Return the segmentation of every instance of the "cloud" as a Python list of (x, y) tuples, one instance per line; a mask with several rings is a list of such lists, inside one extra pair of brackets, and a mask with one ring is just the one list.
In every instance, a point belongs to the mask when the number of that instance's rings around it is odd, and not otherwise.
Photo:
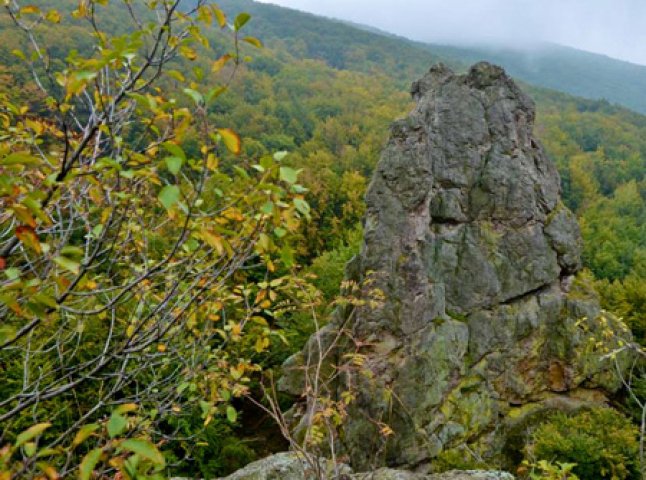
[(390, 0), (270, 0), (274, 3), (315, 13), (365, 24), (417, 40), (455, 44), (496, 43), (515, 46), (547, 41), (566, 45), (646, 65), (646, 0), (401, 0), (397, 2)]

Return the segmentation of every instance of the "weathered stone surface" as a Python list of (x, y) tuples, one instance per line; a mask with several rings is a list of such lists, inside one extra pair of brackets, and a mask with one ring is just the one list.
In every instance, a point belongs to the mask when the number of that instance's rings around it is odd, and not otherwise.
[[(371, 472), (353, 474), (351, 469), (345, 465), (340, 465), (335, 469), (329, 461), (321, 459), (320, 463), (322, 467), (321, 474), (325, 479), (334, 480), (513, 480), (513, 476), (505, 472), (487, 471), (455, 471), (432, 475), (425, 475), (402, 470), (396, 470), (384, 468)], [(227, 477), (220, 480), (318, 480), (311, 467), (300, 455), (293, 452), (283, 452), (268, 457), (255, 462)]]
[[(303, 456), (293, 452), (282, 452), (270, 456), (252, 463), (221, 480), (319, 480), (315, 468), (306, 461)], [(330, 461), (320, 458), (319, 463), (320, 473), (326, 478), (334, 479), (347, 477), (351, 473), (351, 469), (345, 465), (334, 466)]]
[[(336, 329), (349, 317), (348, 329), (361, 349), (369, 375), (360, 375), (336, 386), (340, 389), (351, 388), (357, 393), (342, 434), (343, 446), (355, 470), (371, 470), (378, 451), (381, 464), (433, 471), (433, 460), (443, 452), (464, 445), (489, 462), (508, 465), (509, 436), (516, 435), (512, 418), (527, 404), (535, 411), (562, 408), (556, 397), (582, 405), (605, 401), (604, 393), (619, 388), (609, 366), (601, 363), (599, 354), (588, 350), (589, 337), (602, 329), (596, 297), (574, 275), (580, 268), (581, 237), (575, 217), (560, 201), (560, 179), (533, 132), (534, 104), (499, 67), (480, 62), (463, 76), (438, 65), (412, 87), (416, 106), (407, 118), (396, 121), (366, 195), (365, 239), (361, 253), (348, 267), (347, 277), (360, 283), (371, 278), (363, 293), (367, 297), (376, 286), (386, 296), (382, 305), (361, 307), (350, 317), (340, 315)], [(379, 433), (379, 422), (388, 424), (396, 433), (385, 440)], [(299, 390), (289, 370), (283, 382), (291, 392)], [(291, 359), (292, 373), (303, 364)], [(612, 340), (602, 340), (602, 347), (612, 348)]]
[(453, 471), (440, 474), (433, 474), (429, 475), (414, 473), (407, 471), (384, 468), (369, 473), (357, 474), (350, 476), (354, 480), (515, 480), (511, 474), (505, 472), (476, 470), (462, 471)]

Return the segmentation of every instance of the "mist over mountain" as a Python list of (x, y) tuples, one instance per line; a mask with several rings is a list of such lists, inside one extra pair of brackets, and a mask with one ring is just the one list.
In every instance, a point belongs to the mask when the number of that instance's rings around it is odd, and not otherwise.
[(358, 47), (364, 49), (367, 60), (378, 62), (385, 52), (398, 52), (394, 55), (400, 60), (393, 75), (405, 75), (407, 79), (422, 73), (419, 69), (411, 73), (411, 65), (427, 65), (432, 61), (444, 61), (455, 67), (464, 69), (469, 64), (483, 59), (501, 65), (514, 77), (531, 84), (597, 100), (604, 99), (611, 103), (616, 103), (646, 114), (646, 66), (640, 65), (569, 47), (538, 41), (531, 41), (524, 35), (510, 47), (511, 41), (491, 38), (484, 44), (474, 46), (473, 41), (463, 41), (472, 45), (449, 45), (420, 42), (385, 32), (373, 27), (326, 18), (274, 5), (242, 0), (226, 0), (221, 4), (228, 9), (244, 8), (257, 16), (254, 28), (265, 40), (283, 40), (287, 49), (306, 47), (306, 54), (323, 59), (336, 68), (353, 68), (350, 64)]
[(464, 0), (453, 2), (438, 0), (405, 0), (394, 4), (385, 0), (354, 0), (350, 2), (339, 0), (267, 0), (273, 3), (330, 17), (368, 25), (412, 39), (432, 43), (459, 45), (497, 44), (508, 47), (527, 46), (539, 43), (556, 43), (640, 64), (646, 65), (646, 51), (635, 46), (646, 44), (646, 33), (642, 27), (646, 12), (646, 3), (636, 0), (546, 0), (539, 2), (523, 0)]

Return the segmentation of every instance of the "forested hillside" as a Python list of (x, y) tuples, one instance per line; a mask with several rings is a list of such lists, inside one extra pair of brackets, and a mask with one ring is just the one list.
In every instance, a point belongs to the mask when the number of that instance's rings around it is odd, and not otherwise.
[[(49, 0), (21, 13), (27, 22), (52, 8), (61, 10), (34, 27), (35, 39), (51, 59), (50, 99), (36, 83), (28, 64), (38, 62), (29, 41), (4, 10), (0, 17), (0, 227), (1, 316), (0, 343), (23, 348), (0, 350), (0, 411), (2, 444), (22, 445), (16, 434), (34, 424), (48, 424), (42, 444), (60, 448), (59, 437), (72, 443), (65, 465), (77, 454), (105, 456), (96, 444), (80, 446), (88, 439), (116, 443), (131, 425), (137, 434), (151, 435), (166, 456), (167, 473), (206, 478), (226, 474), (263, 454), (284, 447), (265, 417), (243, 397), (262, 397), (259, 369), (273, 370), (299, 349), (313, 329), (312, 311), (323, 324), (337, 304), (345, 264), (360, 248), (365, 191), (393, 121), (411, 110), (409, 84), (440, 60), (461, 71), (472, 53), (436, 49), (305, 14), (247, 0), (224, 0), (220, 4), (235, 32), (236, 42), (217, 13), (204, 14), (202, 33), (188, 31), (193, 43), (177, 41), (179, 55), (164, 63), (165, 72), (148, 87), (127, 92), (115, 132), (103, 127), (84, 128), (116, 93), (94, 81), (110, 68), (121, 73), (154, 36), (154, 27), (140, 37), (120, 2), (90, 2), (97, 11), (97, 31), (109, 32), (110, 41), (100, 49), (102, 35), (94, 32), (87, 10), (70, 15), (79, 3), (71, 0)], [(570, 77), (551, 82), (558, 64), (534, 77), (511, 67), (509, 71), (534, 84), (526, 88), (537, 104), (537, 134), (561, 174), (563, 199), (582, 224), (586, 278), (598, 288), (604, 307), (624, 318), (640, 342), (646, 338), (646, 116), (601, 100), (582, 99), (534, 85), (569, 90)], [(610, 99), (644, 110), (637, 89), (642, 73), (613, 71), (631, 87), (610, 83), (575, 91), (584, 96), (604, 96), (614, 89), (622, 94)], [(60, 177), (53, 161), (77, 147), (87, 161)], [(34, 336), (36, 360), (22, 325), (47, 325), (67, 335), (64, 342), (50, 343), (51, 330)], [(76, 381), (66, 362), (83, 364), (84, 381), (58, 395), (58, 390)], [(70, 219), (68, 229), (50, 229), (49, 216)], [(84, 263), (108, 253), (117, 255), (113, 265)], [(121, 349), (108, 360), (101, 349), (111, 341)], [(60, 199), (52, 211), (37, 206), (49, 198)], [(616, 402), (628, 415), (637, 414), (635, 404)], [(68, 138), (57, 114), (76, 129)], [(143, 6), (138, 14), (144, 23), (154, 18)], [(84, 136), (104, 135), (100, 148)], [(124, 450), (117, 450), (117, 462), (105, 471), (123, 464)], [(9, 257), (20, 239), (22, 258)], [(147, 368), (131, 367), (132, 358), (141, 358)], [(36, 461), (28, 461), (21, 472), (37, 470)], [(84, 422), (92, 426), (79, 437), (73, 437)], [(105, 64), (81, 60), (87, 57), (108, 58)], [(106, 367), (133, 372), (121, 378)], [(55, 378), (43, 397), (38, 387)], [(114, 231), (106, 233), (95, 225), (113, 225)], [(67, 292), (78, 287), (70, 307)], [(105, 436), (95, 433), (109, 420)], [(72, 183), (58, 190), (63, 178)], [(24, 455), (31, 459), (35, 443)], [(208, 344), (203, 356), (194, 353)]]
[(646, 88), (646, 67), (567, 47), (549, 44), (510, 48), (496, 47), (458, 47), (416, 42), (362, 26), (350, 24), (251, 0), (226, 0), (220, 4), (227, 10), (245, 9), (256, 16), (257, 21), (252, 30), (270, 45), (275, 44), (298, 58), (315, 58), (324, 60), (332, 67), (369, 72), (373, 70), (386, 72), (394, 78), (406, 82), (411, 78), (417, 78), (430, 62), (443, 61), (455, 68), (462, 69), (476, 62), (485, 60), (502, 66), (518, 79), (537, 86), (548, 88), (591, 99), (602, 99), (625, 106), (641, 113), (646, 113), (646, 102), (642, 93)]

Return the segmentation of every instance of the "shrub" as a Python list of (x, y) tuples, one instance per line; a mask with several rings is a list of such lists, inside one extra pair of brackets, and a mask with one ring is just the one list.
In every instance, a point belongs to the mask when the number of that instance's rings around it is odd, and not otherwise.
[(529, 475), (530, 480), (580, 480), (572, 471), (576, 466), (575, 464), (561, 463), (553, 464), (544, 460), (540, 460), (537, 464), (530, 464), (526, 462), (525, 466), (531, 468), (531, 472)]
[(569, 416), (560, 412), (553, 414), (533, 432), (531, 439), (525, 450), (528, 460), (539, 461), (570, 463), (576, 464), (572, 471), (582, 480), (596, 480), (605, 479), (618, 480), (639, 478), (638, 455), (638, 429), (624, 416), (611, 408), (595, 408)]

